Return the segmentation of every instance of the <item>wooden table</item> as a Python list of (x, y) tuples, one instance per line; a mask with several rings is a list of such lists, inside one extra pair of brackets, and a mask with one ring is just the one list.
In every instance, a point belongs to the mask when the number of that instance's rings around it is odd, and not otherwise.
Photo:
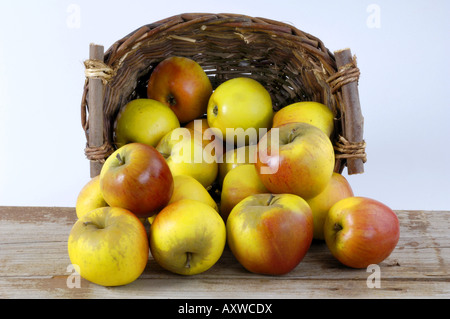
[[(167, 272), (154, 262), (151, 256), (147, 267), (140, 278), (127, 286), (111, 288), (101, 287), (78, 277), (73, 273), (67, 251), (67, 237), (76, 219), (75, 208), (11, 207), (0, 207), (0, 298), (131, 298), (186, 299), (209, 298), (244, 299), (332, 298), (450, 298), (450, 212), (438, 211), (397, 211), (401, 226), (401, 237), (397, 247), (388, 259), (379, 264), (379, 269), (372, 272), (365, 269), (350, 269), (339, 264), (332, 256), (323, 242), (314, 242), (304, 259), (295, 270), (284, 276), (273, 277), (251, 274), (241, 267), (228, 250), (214, 267), (202, 274), (191, 277), (184, 277)], [(372, 287), (378, 274), (380, 288)]]

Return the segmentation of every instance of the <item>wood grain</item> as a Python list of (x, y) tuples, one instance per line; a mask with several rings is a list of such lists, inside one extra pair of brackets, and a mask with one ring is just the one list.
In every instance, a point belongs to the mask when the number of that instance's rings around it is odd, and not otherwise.
[(323, 242), (314, 242), (303, 261), (290, 274), (275, 277), (251, 274), (242, 268), (227, 248), (217, 264), (205, 273), (191, 277), (179, 276), (165, 271), (150, 257), (147, 267), (140, 278), (127, 286), (112, 288), (102, 287), (81, 279), (79, 288), (68, 288), (67, 282), (73, 282), (74, 277), (70, 269), (70, 260), (67, 253), (67, 237), (76, 218), (75, 208), (41, 207), (0, 207), (0, 298), (153, 298), (164, 299), (175, 298), (190, 299), (205, 298), (214, 299), (255, 298), (259, 299), (304, 298), (450, 298), (450, 233), (450, 212), (436, 211), (397, 211), (401, 226), (401, 236), (397, 247), (390, 257), (380, 264), (380, 288), (368, 288), (367, 281), (371, 273), (364, 269), (356, 270), (343, 266), (333, 258)]
[[(103, 129), (103, 105), (104, 87), (101, 78), (92, 78), (89, 82), (89, 147), (98, 147), (102, 146), (104, 142)], [(102, 61), (104, 60), (104, 47), (100, 45), (90, 44), (90, 59)], [(102, 164), (96, 161), (90, 161), (90, 175), (92, 178), (100, 174)]]

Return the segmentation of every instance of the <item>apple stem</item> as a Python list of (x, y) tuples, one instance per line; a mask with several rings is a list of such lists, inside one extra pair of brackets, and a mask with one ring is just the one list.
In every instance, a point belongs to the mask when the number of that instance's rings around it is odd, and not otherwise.
[(294, 134), (296, 131), (296, 129), (292, 129), (292, 130), (289, 134), (288, 139), (288, 143), (290, 143), (296, 138), (293, 138)]
[(192, 253), (188, 252), (186, 253), (187, 257), (186, 264), (185, 263), (185, 268), (189, 269), (190, 267), (191, 269), (190, 261), (191, 263)]
[(125, 164), (122, 158), (119, 153), (118, 153), (116, 157), (118, 160), (120, 165), (124, 165)]
[(90, 221), (86, 222), (83, 223), (85, 227), (92, 225), (97, 226), (96, 224)]
[(343, 229), (344, 228), (340, 225), (336, 223), (335, 222), (333, 229), (333, 230), (338, 232), (339, 231)]
[(213, 114), (216, 116), (218, 116), (218, 107), (216, 104), (213, 109)]
[(274, 196), (276, 195), (271, 194), (271, 196), (267, 202), (267, 206), (270, 206), (274, 204), (279, 198), (279, 197)]
[(160, 151), (160, 154), (165, 158), (163, 159), (168, 159), (170, 156), (170, 154), (162, 153)]
[(176, 99), (173, 94), (170, 93), (167, 97), (167, 102), (168, 102), (170, 106), (175, 106), (177, 103)]

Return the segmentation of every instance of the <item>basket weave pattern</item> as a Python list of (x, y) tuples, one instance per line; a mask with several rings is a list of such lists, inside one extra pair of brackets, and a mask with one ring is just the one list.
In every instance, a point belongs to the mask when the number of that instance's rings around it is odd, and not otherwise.
[(101, 78), (104, 85), (103, 112), (104, 132), (104, 144), (100, 147), (86, 147), (86, 157), (93, 161), (104, 161), (114, 150), (114, 123), (119, 110), (130, 101), (137, 98), (146, 98), (146, 85), (152, 71), (158, 63), (170, 56), (182, 56), (190, 58), (198, 62), (208, 75), (214, 88), (225, 81), (237, 77), (250, 77), (261, 83), (270, 93), (275, 111), (294, 102), (305, 101), (316, 101), (327, 105), (335, 115), (335, 131), (332, 141), (335, 146), (337, 163), (335, 170), (341, 172), (347, 158), (360, 158), (366, 161), (365, 142), (351, 143), (345, 138), (345, 119), (343, 115), (346, 109), (341, 90), (344, 85), (359, 80), (359, 71), (355, 61), (341, 68), (337, 68), (335, 56), (325, 46), (321, 40), (290, 25), (277, 21), (234, 14), (179, 14), (177, 15), (142, 27), (113, 44), (106, 52), (104, 61), (90, 60), (86, 61), (86, 81), (81, 105), (82, 125), (87, 137), (89, 133), (88, 109), (89, 79)]

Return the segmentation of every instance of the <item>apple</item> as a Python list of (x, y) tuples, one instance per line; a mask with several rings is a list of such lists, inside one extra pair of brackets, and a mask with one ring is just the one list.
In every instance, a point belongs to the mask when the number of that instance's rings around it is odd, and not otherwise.
[(199, 201), (204, 203), (219, 211), (218, 206), (210, 194), (202, 184), (192, 177), (187, 175), (178, 175), (174, 177), (174, 189), (173, 194), (168, 204), (169, 205), (177, 201), (184, 199), (190, 199)]
[(256, 157), (257, 145), (246, 145), (248, 146), (243, 146), (226, 151), (223, 157), (221, 162), (219, 162), (219, 177), (218, 177), (220, 185), (222, 185), (225, 177), (231, 170), (239, 166), (247, 164), (256, 164)]
[(174, 56), (164, 60), (157, 65), (151, 75), (148, 84), (147, 94), (148, 98), (157, 100), (169, 106), (174, 112), (181, 123), (187, 123), (195, 119), (200, 117), (206, 113), (208, 102), (212, 92), (212, 86), (208, 77), (200, 65), (191, 59), (183, 57)]
[(165, 160), (161, 155), (154, 147), (140, 143), (130, 143), (118, 149), (106, 160), (100, 174), (100, 187), (105, 200), (110, 206), (124, 208), (134, 213), (137, 217), (144, 218), (151, 216), (163, 208), (169, 201), (173, 192), (173, 178), (170, 170)]
[(196, 134), (194, 130), (183, 128), (179, 128), (167, 133), (160, 141), (156, 148), (164, 156), (173, 176), (182, 175), (187, 175), (193, 177), (198, 181), (206, 188), (210, 186), (216, 179), (218, 172), (218, 165), (213, 148), (209, 151), (205, 148), (212, 144), (217, 143), (217, 141), (213, 141), (207, 144), (199, 133)]
[[(239, 77), (227, 81), (223, 83), (214, 91), (209, 100), (207, 111), (207, 118), (210, 127), (219, 129), (225, 141), (230, 144), (234, 143), (240, 146), (255, 144), (260, 136), (260, 129), (270, 130), (273, 117), (272, 101), (271, 97), (267, 90), (258, 82), (252, 79), (243, 77)], [(252, 130), (256, 133), (252, 135), (245, 134), (248, 129)], [(227, 136), (227, 129), (233, 129), (229, 131), (235, 134)]]
[(317, 127), (323, 131), (326, 135), (330, 137), (334, 130), (334, 114), (326, 105), (316, 102), (299, 102), (286, 106), (275, 113), (273, 120), (273, 127), (278, 127), (284, 124), (298, 122), (308, 123)]
[[(214, 130), (209, 127), (208, 122), (206, 118), (202, 118), (200, 119), (196, 119), (190, 122), (183, 127), (194, 130), (194, 132), (198, 132), (202, 134), (203, 138), (204, 145), (206, 145), (213, 143), (215, 147), (212, 153), (218, 157), (223, 155), (225, 148), (223, 144), (223, 140), (221, 138), (221, 134), (218, 130)], [(219, 138), (216, 142), (216, 138)]]
[(340, 174), (335, 172), (332, 176), (330, 182), (323, 191), (313, 198), (307, 200), (307, 202), (311, 208), (314, 222), (314, 239), (324, 240), (324, 223), (330, 209), (333, 205), (342, 199), (355, 196), (351, 187), (351, 186), (345, 177)]
[(297, 195), (287, 194), (258, 194), (247, 197), (237, 204), (231, 212), (227, 221), (227, 232), (228, 244), (233, 254), (242, 266), (252, 273), (271, 275), (281, 275), (292, 271), (301, 261), (308, 251), (313, 239), (313, 220), (311, 210), (306, 201)]
[(246, 164), (237, 167), (230, 171), (225, 177), (222, 188), (221, 195), (221, 200), (220, 213), (225, 222), (226, 222), (231, 210), (242, 200), (251, 195), (258, 194), (268, 193), (267, 188), (262, 183), (254, 165), (255, 164)]
[(100, 176), (98, 175), (90, 180), (81, 190), (77, 198), (76, 205), (76, 213), (78, 218), (80, 218), (91, 211), (95, 209), (103, 207), (107, 207), (108, 205), (104, 199), (100, 187)]
[(187, 199), (182, 199), (167, 206), (155, 217), (150, 229), (150, 248), (152, 255), (157, 263), (165, 269), (174, 273), (182, 275), (195, 275), (204, 272), (209, 269), (218, 261), (222, 254), (226, 243), (226, 229), (225, 224), (219, 214), (210, 206), (199, 201)]
[(118, 115), (115, 124), (115, 143), (118, 148), (130, 143), (143, 143), (155, 147), (161, 138), (168, 132), (180, 126), (178, 119), (173, 111), (167, 106), (157, 101), (150, 99), (136, 99), (125, 105)]
[(68, 241), (68, 251), (71, 263), (79, 267), (81, 277), (96, 284), (104, 286), (120, 286), (128, 284), (136, 280), (143, 272), (147, 264), (149, 255), (149, 245), (145, 228), (136, 216), (126, 209), (115, 207), (105, 207), (96, 209), (80, 218), (71, 229)]
[(395, 248), (398, 242), (400, 234), (399, 221), (394, 211), (384, 204), (376, 200), (364, 197), (350, 197), (341, 200), (332, 206), (325, 221), (324, 228), (325, 241), (333, 256), (343, 264), (352, 268), (365, 268), (372, 264), (378, 264), (387, 258)]
[(208, 124), (208, 122), (206, 118), (201, 118), (193, 120), (184, 126), (186, 128), (192, 129), (193, 130), (197, 130), (203, 134), (204, 134), (205, 131), (210, 128)]
[[(271, 193), (288, 193), (297, 195), (305, 199), (311, 198), (322, 192), (329, 183), (334, 170), (335, 161), (333, 145), (327, 135), (315, 126), (305, 123), (288, 123), (272, 129), (259, 141), (258, 148), (256, 166), (262, 182)], [(274, 139), (271, 135), (278, 133), (278, 138)]]

